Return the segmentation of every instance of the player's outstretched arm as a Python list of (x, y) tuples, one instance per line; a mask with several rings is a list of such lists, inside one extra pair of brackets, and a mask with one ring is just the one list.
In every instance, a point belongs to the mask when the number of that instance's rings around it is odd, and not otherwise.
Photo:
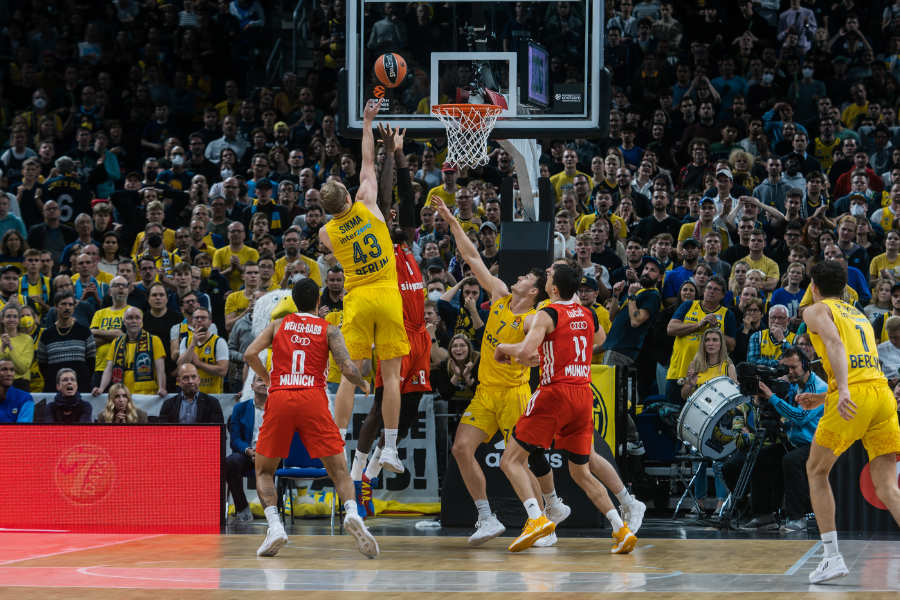
[(378, 129), (385, 148), (385, 154), (378, 180), (378, 194), (377, 203), (381, 211), (383, 216), (388, 217), (390, 213), (393, 202), (393, 187), (395, 162), (394, 149), (394, 133), (390, 125), (385, 126), (379, 123)]
[(375, 159), (374, 136), (372, 128), (373, 121), (381, 106), (381, 100), (371, 99), (366, 102), (363, 115), (362, 140), (361, 148), (362, 160), (360, 172), (360, 186), (356, 195), (356, 200), (361, 202), (371, 211), (377, 215), (382, 215), (377, 203), (378, 195), (377, 178), (375, 170)]
[(369, 391), (369, 385), (367, 381), (363, 379), (357, 366), (351, 359), (340, 330), (333, 325), (328, 325), (327, 335), (330, 351), (343, 376), (356, 386), (362, 388), (367, 395)]
[(269, 374), (259, 357), (259, 353), (271, 346), (276, 331), (281, 322), (281, 318), (270, 323), (250, 344), (247, 348), (244, 354), (244, 362), (248, 366), (261, 378), (265, 381), (267, 388), (270, 383)]
[(481, 258), (476, 247), (468, 237), (460, 224), (439, 196), (431, 196), (431, 204), (448, 224), (461, 256), (469, 266), (479, 283), (491, 296), (492, 301), (509, 293), (507, 286), (503, 281), (492, 275)]
[(501, 363), (509, 363), (511, 359), (515, 359), (523, 365), (536, 366), (537, 362), (538, 349), (547, 334), (553, 331), (554, 327), (553, 319), (542, 309), (533, 316), (530, 328), (524, 340), (516, 344), (500, 343), (495, 350), (495, 359)]
[(845, 420), (851, 420), (857, 408), (850, 398), (848, 382), (848, 373), (849, 369), (846, 349), (831, 315), (830, 308), (822, 303), (817, 303), (806, 308), (803, 314), (803, 318), (809, 331), (818, 335), (821, 339), (826, 349), (827, 356), (836, 382), (838, 395), (838, 411)]

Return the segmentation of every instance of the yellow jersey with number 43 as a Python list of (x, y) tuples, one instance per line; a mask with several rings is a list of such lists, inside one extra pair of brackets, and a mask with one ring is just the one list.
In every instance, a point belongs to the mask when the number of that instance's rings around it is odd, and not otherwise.
[[(848, 363), (848, 384), (850, 385), (880, 380), (885, 381), (885, 377), (880, 367), (876, 339), (871, 324), (865, 315), (853, 306), (841, 300), (833, 298), (827, 298), (822, 300), (830, 309), (837, 329), (846, 351)], [(814, 348), (822, 361), (822, 365), (827, 375), (829, 392), (836, 392), (836, 383), (824, 343), (818, 334), (810, 332), (810, 337)]]
[(489, 316), (484, 328), (478, 374), (479, 385), (501, 386), (510, 388), (529, 383), (530, 368), (522, 365), (514, 360), (509, 364), (498, 363), (494, 357), (494, 351), (500, 343), (516, 344), (520, 342), (525, 338), (524, 322), (527, 317), (535, 312), (533, 308), (524, 313), (518, 314), (512, 312), (509, 307), (512, 298), (511, 294), (497, 300), (491, 305)]
[(345, 276), (345, 288), (348, 292), (357, 287), (378, 283), (398, 285), (392, 241), (386, 224), (375, 216), (362, 202), (353, 202), (348, 211), (333, 218), (325, 224), (336, 258), (344, 268)]

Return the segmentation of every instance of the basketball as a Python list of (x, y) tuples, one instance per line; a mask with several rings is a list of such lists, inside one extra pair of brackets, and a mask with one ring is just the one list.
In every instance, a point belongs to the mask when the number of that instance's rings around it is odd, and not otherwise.
[(379, 81), (385, 86), (389, 88), (396, 88), (404, 79), (407, 72), (407, 66), (405, 60), (399, 54), (393, 53), (386, 53), (378, 57), (375, 63), (375, 74)]

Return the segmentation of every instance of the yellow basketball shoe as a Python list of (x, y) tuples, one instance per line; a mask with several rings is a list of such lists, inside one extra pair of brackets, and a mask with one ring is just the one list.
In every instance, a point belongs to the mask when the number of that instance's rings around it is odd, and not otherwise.
[(509, 551), (514, 552), (518, 552), (526, 549), (532, 546), (534, 542), (541, 538), (551, 534), (555, 531), (555, 524), (542, 513), (541, 516), (535, 519), (528, 519), (520, 535), (508, 547)]
[(613, 536), (614, 543), (611, 548), (610, 552), (614, 554), (626, 554), (631, 552), (637, 544), (637, 538), (630, 530), (627, 525), (623, 525), (621, 529), (613, 533), (612, 538)]

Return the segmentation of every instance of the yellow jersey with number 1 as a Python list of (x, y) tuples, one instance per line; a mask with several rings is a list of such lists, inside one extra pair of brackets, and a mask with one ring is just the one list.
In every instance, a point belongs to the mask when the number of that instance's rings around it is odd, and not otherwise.
[[(880, 366), (875, 335), (871, 324), (864, 314), (850, 304), (835, 298), (827, 298), (822, 300), (830, 309), (837, 329), (846, 351), (848, 364), (848, 385), (886, 380)], [(836, 383), (824, 343), (817, 333), (810, 332), (810, 337), (814, 348), (822, 361), (822, 365), (827, 375), (829, 392), (836, 392)]]
[(344, 268), (345, 276), (345, 288), (348, 292), (357, 287), (374, 284), (389, 284), (398, 286), (393, 247), (388, 228), (385, 223), (379, 219), (361, 202), (353, 202), (350, 208), (345, 212), (332, 218), (325, 226), (332, 245), (335, 257)]
[(491, 305), (489, 316), (485, 325), (481, 348), (481, 355), (478, 372), (479, 385), (501, 386), (510, 388), (529, 383), (530, 368), (522, 365), (514, 360), (509, 364), (498, 363), (494, 357), (494, 351), (500, 343), (506, 343), (513, 344), (521, 342), (525, 336), (524, 325), (525, 318), (535, 313), (533, 308), (524, 313), (517, 314), (512, 312), (509, 307), (512, 298), (511, 294), (497, 300)]

